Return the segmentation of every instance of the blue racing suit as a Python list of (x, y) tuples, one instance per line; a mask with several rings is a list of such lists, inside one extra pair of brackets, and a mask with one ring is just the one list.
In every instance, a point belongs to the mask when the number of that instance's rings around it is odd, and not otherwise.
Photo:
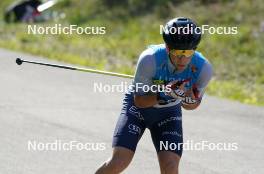
[[(140, 88), (138, 84), (144, 85), (148, 87), (152, 85), (165, 85), (170, 82), (176, 80), (188, 82), (184, 86), (186, 91), (193, 88), (195, 86), (199, 93), (201, 99), (205, 89), (212, 76), (212, 67), (208, 60), (202, 56), (202, 54), (196, 51), (195, 52), (187, 68), (181, 72), (177, 72), (171, 62), (168, 56), (165, 45), (161, 44), (162, 45), (152, 45), (142, 53), (139, 59), (135, 76), (133, 83), (133, 87), (126, 93), (123, 102), (121, 113), (115, 128), (112, 146), (115, 147), (125, 147), (135, 152), (138, 143), (146, 128), (150, 130), (153, 143), (157, 152), (165, 150), (174, 152), (180, 156), (182, 155), (182, 145), (183, 141), (182, 124), (181, 100), (172, 98), (167, 95), (163, 92), (157, 92), (160, 103), (148, 108), (137, 108), (134, 103), (134, 95), (151, 95), (150, 91), (144, 91), (144, 88)], [(175, 147), (172, 149), (168, 147)], [(172, 144), (173, 142), (173, 146), (169, 146)]]

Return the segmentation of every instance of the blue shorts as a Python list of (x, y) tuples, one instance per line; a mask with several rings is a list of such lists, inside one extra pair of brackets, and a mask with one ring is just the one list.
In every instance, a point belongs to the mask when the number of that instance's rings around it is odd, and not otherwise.
[(123, 105), (114, 133), (112, 145), (114, 147), (124, 147), (129, 149), (135, 152), (137, 145), (145, 130), (147, 127), (150, 131), (153, 143), (157, 152), (164, 151), (171, 151), (181, 156), (182, 154), (182, 145), (183, 141), (182, 128), (182, 115), (181, 108), (180, 104), (171, 107), (163, 108), (156, 108), (152, 107), (148, 108), (137, 108), (134, 104), (133, 94), (125, 94), (125, 97), (123, 101)]

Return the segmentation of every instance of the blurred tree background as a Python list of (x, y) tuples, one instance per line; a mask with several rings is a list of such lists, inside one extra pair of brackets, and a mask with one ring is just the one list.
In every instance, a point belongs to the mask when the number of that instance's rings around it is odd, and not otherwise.
[[(251, 104), (264, 105), (264, 73), (263, 69), (264, 65), (264, 50), (262, 44), (264, 41), (264, 3), (260, 0), (167, 0), (63, 0), (50, 10), (65, 14), (66, 18), (36, 24), (40, 26), (52, 26), (57, 23), (64, 25), (75, 24), (82, 27), (91, 26), (102, 26), (106, 27), (106, 35), (27, 35), (27, 24), (18, 23), (14, 24), (7, 24), (3, 22), (3, 17), (1, 17), (0, 28), (0, 47), (22, 51), (44, 56), (49, 58), (90, 67), (125, 73), (133, 74), (134, 70), (139, 54), (150, 44), (157, 44), (162, 43), (162, 37), (160, 34), (160, 25), (164, 25), (169, 19), (180, 16), (184, 16), (192, 18), (200, 25), (238, 27), (238, 35), (230, 35), (204, 34), (200, 45), (197, 50), (202, 52), (204, 56), (208, 58), (214, 67), (214, 78), (208, 89), (209, 94), (232, 99)], [(2, 12), (13, 1), (9, 0), (0, 0), (0, 8)]]

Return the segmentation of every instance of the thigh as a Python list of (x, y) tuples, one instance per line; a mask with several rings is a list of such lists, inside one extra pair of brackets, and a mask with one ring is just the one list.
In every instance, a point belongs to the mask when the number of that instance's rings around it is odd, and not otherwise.
[(113, 138), (112, 146), (115, 147), (123, 147), (135, 152), (138, 143), (143, 134), (145, 129), (145, 125), (143, 120), (138, 109), (134, 106), (132, 102), (124, 102), (122, 110), (116, 125)]
[[(181, 157), (182, 153), (183, 140), (182, 125), (182, 117), (181, 112), (175, 112), (173, 113), (169, 112), (169, 115), (165, 118), (153, 124), (150, 130), (153, 143), (155, 146), (157, 152), (165, 151), (169, 151), (174, 153)], [(166, 112), (163, 113), (166, 114)]]

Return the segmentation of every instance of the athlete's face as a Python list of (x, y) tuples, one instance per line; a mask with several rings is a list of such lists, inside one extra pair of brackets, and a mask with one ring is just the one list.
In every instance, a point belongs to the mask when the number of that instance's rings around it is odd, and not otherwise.
[(194, 50), (168, 50), (169, 52), (169, 56), (172, 63), (175, 67), (176, 67), (177, 71), (183, 71), (188, 65), (189, 64), (194, 53)]

